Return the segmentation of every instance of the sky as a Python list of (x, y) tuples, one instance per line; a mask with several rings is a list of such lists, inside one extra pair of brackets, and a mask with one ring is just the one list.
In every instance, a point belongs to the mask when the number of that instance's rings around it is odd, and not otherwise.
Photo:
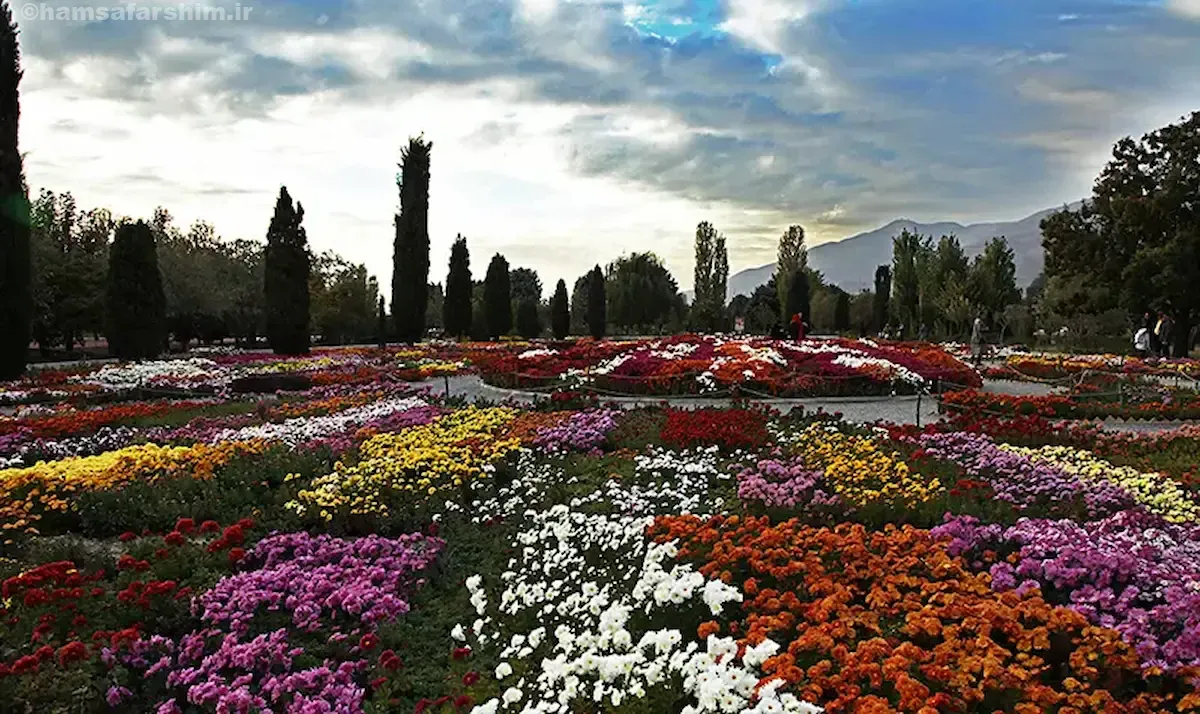
[(156, 1), (127, 4), (14, 1), (23, 56), (21, 143), (30, 189), (73, 193), (80, 205), (148, 219), (161, 204), (184, 226), (205, 219), (225, 238), (264, 238), (281, 184), (304, 205), (308, 238), (315, 251), (333, 249), (389, 283), (400, 148), (420, 133), (433, 142), (430, 197), (431, 281), (444, 281), (451, 242), (466, 235), (477, 279), (498, 250), (515, 266), (537, 269), (546, 291), (628, 251), (653, 250), (686, 288), (690, 288), (695, 224), (707, 219), (727, 236), (731, 272), (772, 262), (778, 237), (791, 223), (804, 225), (810, 246), (870, 230), (895, 219), (971, 222), (1012, 219), (1085, 197), (1119, 137), (1143, 134), (1200, 108), (1200, 0), (335, 0), (215, 0), (228, 19), (198, 19), (194, 4)]

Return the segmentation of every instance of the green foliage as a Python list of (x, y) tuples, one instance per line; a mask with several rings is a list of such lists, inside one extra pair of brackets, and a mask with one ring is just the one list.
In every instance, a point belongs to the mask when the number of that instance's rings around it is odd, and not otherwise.
[(570, 333), (578, 335), (586, 334), (588, 330), (587, 323), (587, 307), (591, 273), (590, 269), (577, 278), (573, 286), (570, 303)]
[(850, 297), (846, 292), (839, 290), (837, 294), (834, 313), (834, 329), (839, 333), (843, 333), (850, 329), (851, 324), (850, 309)]
[(555, 292), (551, 299), (550, 306), (552, 333), (556, 339), (564, 339), (570, 331), (570, 315), (565, 281), (561, 279), (557, 283)]
[(607, 308), (606, 283), (602, 269), (597, 264), (590, 273), (588, 288), (587, 315), (587, 325), (592, 338), (601, 339), (606, 335)]
[(717, 331), (722, 329), (727, 288), (728, 266), (725, 237), (721, 234), (707, 221), (698, 224), (695, 237), (694, 295), (691, 316), (694, 328), (701, 331)]
[(309, 280), (309, 287), (312, 308), (311, 322), (327, 344), (359, 343), (366, 340), (378, 332), (376, 311), (379, 291), (376, 279), (368, 275), (365, 265), (349, 263), (328, 250), (314, 260)]
[(107, 295), (108, 337), (110, 352), (121, 359), (143, 359), (157, 356), (163, 349), (166, 336), (166, 305), (153, 232), (144, 221), (126, 223), (118, 227), (110, 252), (107, 280)]
[(268, 230), (264, 274), (264, 297), (266, 316), (266, 333), (269, 344), (275, 353), (288, 355), (307, 354), (310, 342), (310, 257), (305, 230), (302, 225), (304, 210), (298, 202), (294, 206), (285, 186), (281, 188), (272, 219)]
[(421, 137), (410, 138), (407, 147), (402, 150), (401, 171), (397, 181), (400, 195), (400, 211), (395, 218), (395, 230), (392, 287), (392, 310), (397, 339), (403, 342), (417, 342), (424, 336), (428, 294), (429, 260), (430, 242), (428, 224), (431, 150), (433, 144)]
[[(803, 227), (799, 225), (791, 225), (780, 237), (777, 250), (777, 261), (774, 276), (776, 291), (776, 304), (781, 308), (787, 305), (787, 292), (790, 288), (792, 276), (798, 271), (807, 268), (807, 251), (805, 243), (805, 233)], [(791, 314), (784, 314), (780, 311), (779, 317), (784, 325), (791, 319)]]
[(740, 317), (745, 320), (744, 331), (749, 334), (771, 335), (779, 324), (779, 317), (781, 310), (777, 301), (776, 277), (773, 275), (768, 282), (758, 287), (750, 297), (742, 295), (735, 296), (730, 302), (729, 311), (730, 321)]
[(510, 269), (509, 279), (511, 299), (515, 309), (522, 303), (528, 300), (537, 303), (541, 301), (543, 287), (540, 279), (535, 270), (523, 267)]
[(498, 253), (490, 260), (484, 283), (483, 305), (487, 334), (492, 340), (508, 334), (512, 327), (511, 291), (509, 265), (503, 255)]
[(616, 326), (640, 334), (660, 331), (672, 320), (676, 297), (679, 293), (677, 283), (656, 255), (645, 252), (622, 256), (608, 265), (606, 271), (606, 290), (609, 321)]
[(30, 210), (23, 170), (23, 159), (19, 147), (19, 86), (22, 74), (16, 24), (12, 21), (11, 8), (5, 3), (0, 8), (0, 124), (0, 304), (3, 308), (0, 312), (0, 379), (12, 379), (23, 373), (28, 356), (31, 314), (31, 271)]
[(1008, 306), (1020, 301), (1021, 293), (1016, 284), (1014, 256), (1004, 237), (998, 237), (990, 240), (985, 246), (984, 251), (973, 260), (971, 265), (968, 286), (968, 294), (977, 310), (983, 313), (989, 323), (995, 323)]
[(812, 315), (810, 300), (809, 277), (807, 270), (797, 270), (792, 276), (788, 291), (785, 312), (789, 316), (786, 324), (790, 324), (791, 317), (798, 314), (802, 316), (806, 321), (811, 321)]
[(891, 316), (903, 327), (902, 332), (915, 330), (918, 324), (922, 321), (921, 300), (921, 272), (931, 248), (931, 238), (922, 236), (905, 229), (893, 239), (892, 292)]
[(469, 260), (469, 252), (465, 236), (459, 234), (454, 241), (450, 255), (443, 309), (443, 321), (445, 334), (456, 337), (464, 337), (470, 332), (472, 319), (472, 281)]
[(520, 302), (517, 309), (516, 322), (516, 328), (519, 335), (527, 339), (531, 339), (539, 336), (542, 328), (538, 311), (538, 304), (527, 298)]

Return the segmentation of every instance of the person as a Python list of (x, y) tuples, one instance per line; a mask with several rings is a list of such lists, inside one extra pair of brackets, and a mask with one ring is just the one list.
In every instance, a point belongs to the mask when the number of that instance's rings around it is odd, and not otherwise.
[(1161, 353), (1162, 346), (1163, 342), (1162, 337), (1163, 326), (1165, 315), (1160, 310), (1157, 314), (1157, 319), (1152, 331), (1152, 350), (1156, 355)]
[(1164, 313), (1160, 323), (1161, 331), (1159, 335), (1160, 347), (1160, 353), (1163, 358), (1169, 358), (1171, 355), (1171, 344), (1173, 328), (1173, 322), (1170, 316)]
[(803, 314), (798, 312), (791, 319), (792, 330), (796, 340), (799, 342), (804, 340), (806, 335), (806, 326)]
[(1150, 330), (1146, 325), (1142, 325), (1137, 331), (1134, 336), (1134, 348), (1136, 355), (1140, 358), (1144, 358), (1149, 355), (1151, 346), (1150, 341)]
[(971, 352), (975, 365), (979, 365), (982, 359), (982, 337), (983, 325), (981, 317), (977, 316), (973, 323), (970, 344)]

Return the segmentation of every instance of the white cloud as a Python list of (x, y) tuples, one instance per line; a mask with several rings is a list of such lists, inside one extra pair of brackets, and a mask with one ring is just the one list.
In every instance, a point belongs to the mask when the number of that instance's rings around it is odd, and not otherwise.
[(1200, 19), (1200, 0), (1167, 0), (1167, 5), (1172, 11), (1185, 17), (1196, 19)]

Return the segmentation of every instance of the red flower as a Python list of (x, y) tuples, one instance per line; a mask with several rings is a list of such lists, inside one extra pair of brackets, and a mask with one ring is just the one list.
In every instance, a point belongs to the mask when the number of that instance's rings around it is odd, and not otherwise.
[(116, 565), (117, 570), (132, 569), (136, 561), (134, 558), (128, 554), (122, 554), (119, 558)]
[(400, 659), (393, 650), (387, 649), (382, 652), (379, 659), (380, 666), (389, 671), (394, 671), (398, 669), (403, 665)]
[(452, 652), (452, 658), (456, 660), (461, 660), (469, 657), (472, 651), (471, 651), (470, 647), (457, 647)]
[(83, 615), (77, 615), (72, 621), (72, 626), (76, 627), (80, 627), (87, 624), (87, 618)]
[(36, 656), (29, 655), (17, 659), (13, 664), (11, 668), (12, 674), (19, 675), (36, 671), (40, 663)]
[(184, 517), (179, 519), (175, 525), (175, 530), (185, 534), (189, 533), (195, 529), (195, 523), (193, 519)]
[(119, 536), (119, 540), (122, 542), (128, 542), (133, 540), (139, 537), (134, 533), (130, 531), (126, 531)]
[(463, 694), (458, 697), (454, 700), (454, 705), (457, 710), (461, 710), (466, 709), (472, 706), (473, 702), (472, 698), (468, 695)]
[(244, 541), (244, 534), (243, 530), (240, 526), (235, 524), (230, 526), (225, 529), (222, 535), (222, 539), (228, 543), (234, 545), (241, 545)]
[(235, 564), (244, 558), (247, 552), (243, 548), (235, 547), (230, 550), (228, 554), (228, 559), (231, 564)]
[(76, 641), (63, 646), (58, 650), (58, 659), (60, 666), (64, 667), (73, 662), (85, 660), (88, 655), (86, 646), (81, 642)]
[(180, 546), (184, 544), (185, 540), (182, 532), (178, 530), (173, 530), (164, 537), (164, 541), (169, 545), (174, 546)]
[(476, 683), (480, 679), (480, 675), (474, 671), (470, 671), (463, 675), (462, 680), (462, 686), (469, 687)]
[(422, 714), (425, 710), (431, 704), (430, 700), (423, 698), (417, 702), (414, 708), (414, 714)]
[(372, 633), (367, 633), (362, 636), (360, 640), (359, 645), (362, 649), (367, 650), (373, 649), (378, 643), (378, 639), (376, 635)]
[(377, 689), (387, 682), (386, 677), (379, 677), (370, 681), (369, 684), (372, 689)]
[(200, 526), (200, 531), (203, 533), (214, 533), (220, 531), (220, 525), (216, 521), (210, 520), (205, 520)]
[(159, 548), (154, 551), (154, 556), (160, 560), (169, 557), (170, 553), (168, 549), (164, 548)]
[(244, 518), (236, 522), (236, 525), (245, 530), (252, 530), (255, 526), (255, 520), (248, 518)]
[(217, 538), (208, 545), (207, 550), (210, 553), (215, 553), (226, 548), (228, 544), (224, 540), (223, 538)]
[(433, 536), (437, 536), (439, 532), (439, 524), (435, 521), (431, 522), (427, 529), (428, 535)]

